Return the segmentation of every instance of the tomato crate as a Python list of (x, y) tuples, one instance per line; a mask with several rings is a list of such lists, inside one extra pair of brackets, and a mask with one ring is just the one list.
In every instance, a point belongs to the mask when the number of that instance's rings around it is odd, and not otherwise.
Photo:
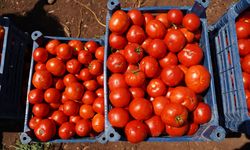
[[(185, 13), (188, 12), (193, 12), (197, 14), (200, 18), (202, 28), (201, 33), (201, 39), (199, 44), (204, 52), (204, 59), (203, 64), (209, 71), (211, 75), (210, 87), (207, 91), (204, 96), (205, 102), (211, 107), (212, 111), (212, 118), (208, 123), (201, 125), (197, 133), (192, 136), (172, 137), (166, 136), (154, 137), (150, 137), (145, 140), (150, 142), (154, 141), (155, 142), (192, 141), (219, 141), (224, 139), (226, 133), (224, 129), (219, 124), (219, 120), (215, 89), (213, 74), (213, 70), (210, 51), (210, 46), (209, 41), (207, 20), (206, 17), (205, 10), (208, 5), (209, 1), (203, 1), (196, 0), (192, 7), (185, 6), (181, 7), (173, 6), (146, 7), (140, 8), (136, 8), (143, 13), (160, 13), (169, 11), (171, 9), (178, 9)], [(108, 57), (111, 53), (111, 49), (109, 45), (109, 38), (110, 32), (108, 25), (109, 25), (109, 21), (113, 13), (117, 10), (122, 10), (128, 12), (132, 8), (121, 8), (118, 0), (109, 0), (107, 4), (108, 10), (106, 21), (105, 49), (104, 64), (104, 84), (105, 106), (106, 104), (105, 111), (105, 118), (108, 118), (108, 113), (112, 106), (109, 101), (109, 94), (108, 79), (110, 75), (110, 71), (107, 68), (107, 61)], [(108, 140), (109, 141), (117, 141), (121, 140), (121, 141), (125, 140), (124, 134), (113, 128), (108, 119), (106, 119), (105, 126), (105, 132), (103, 136), (103, 140), (100, 142), (104, 143)]]
[(26, 50), (31, 49), (31, 40), (28, 35), (21, 31), (11, 22), (9, 18), (0, 16), (0, 24), (4, 29), (4, 35), (3, 40), (0, 41), (0, 79), (0, 119), (23, 119), (24, 115), (24, 110), (25, 102), (22, 98), (22, 82), (24, 62), (24, 55)]
[[(92, 40), (99, 44), (100, 45), (104, 45), (104, 43), (102, 39), (93, 39), (79, 38), (63, 37), (49, 36), (45, 36), (39, 31), (34, 31), (31, 36), (31, 37), (33, 41), (33, 48), (32, 52), (37, 48), (40, 46), (45, 46), (45, 44), (49, 41), (53, 39), (56, 39), (62, 42), (64, 42), (66, 43), (71, 40), (79, 40), (83, 42), (86, 42)], [(20, 139), (21, 143), (26, 144), (30, 143), (31, 142), (38, 142), (38, 141), (35, 137), (34, 133), (33, 132), (29, 127), (29, 121), (32, 116), (32, 109), (31, 105), (28, 100), (28, 98), (27, 96), (26, 102), (25, 118), (24, 123), (24, 127), (23, 131), (20, 136)], [(83, 142), (94, 142), (98, 141), (99, 137), (100, 136), (92, 137), (82, 137), (72, 138), (67, 140), (61, 139), (57, 136), (56, 137), (49, 141), (47, 142), (54, 143), (64, 143)], [(32, 78), (35, 68), (34, 70), (35, 63), (33, 58), (31, 55), (31, 61), (30, 65), (29, 78), (27, 90), (27, 94), (28, 96), (29, 91), (33, 88), (32, 82)]]
[(222, 108), (220, 113), (222, 116), (224, 125), (227, 130), (233, 132), (247, 132), (246, 126), (248, 126), (248, 135), (249, 133), (249, 125), (250, 118), (248, 114), (246, 99), (242, 77), (242, 72), (238, 47), (238, 43), (236, 31), (236, 25), (235, 25), (237, 17), (245, 10), (250, 7), (250, 0), (242, 0), (237, 3), (233, 4), (224, 15), (220, 18), (218, 22), (209, 27), (210, 33), (210, 38), (211, 48), (213, 49), (212, 53), (214, 65), (215, 72), (215, 76), (216, 82), (221, 86), (216, 86), (218, 93), (218, 102)]

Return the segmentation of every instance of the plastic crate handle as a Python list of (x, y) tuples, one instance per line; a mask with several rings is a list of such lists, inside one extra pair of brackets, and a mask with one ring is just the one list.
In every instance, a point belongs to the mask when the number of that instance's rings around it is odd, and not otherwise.
[(250, 4), (250, 0), (241, 0), (235, 5), (234, 9), (235, 11), (239, 16), (240, 13), (248, 8)]
[(208, 6), (210, 2), (210, 0), (195, 0), (195, 2), (191, 10), (191, 12), (193, 12), (200, 17), (206, 17), (205, 12), (205, 11)]

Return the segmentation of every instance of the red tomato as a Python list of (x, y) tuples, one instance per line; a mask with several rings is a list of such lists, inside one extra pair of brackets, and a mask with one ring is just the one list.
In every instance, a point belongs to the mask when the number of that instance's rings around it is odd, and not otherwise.
[(46, 117), (49, 113), (50, 109), (49, 110), (49, 105), (44, 103), (38, 103), (40, 104), (35, 104), (32, 109), (32, 113), (37, 117), (42, 118)]
[(129, 114), (128, 111), (123, 108), (114, 108), (110, 110), (108, 114), (108, 118), (111, 125), (114, 127), (122, 128), (125, 127), (128, 122), (130, 117), (129, 118)]
[(129, 105), (129, 111), (132, 117), (133, 117), (138, 120), (146, 120), (150, 118), (152, 116), (153, 110), (152, 104), (147, 100), (143, 98), (137, 98), (133, 100), (132, 100)]
[(132, 87), (130, 89), (129, 87), (130, 94), (131, 92), (132, 99), (137, 98), (144, 98), (145, 93), (143, 89), (142, 88)]
[(61, 104), (58, 109), (58, 110), (63, 111), (63, 104)]
[(104, 61), (104, 46), (100, 46), (102, 47), (98, 47), (95, 52), (95, 56), (98, 60), (103, 61)]
[(167, 94), (166, 95), (167, 98), (169, 99), (172, 92), (174, 88), (173, 87), (169, 87), (168, 90)]
[(119, 74), (115, 73), (116, 74), (112, 74), (109, 78), (108, 83), (109, 88), (111, 91), (118, 88), (127, 88), (128, 86), (126, 82), (125, 83), (125, 78), (123, 74)]
[(104, 75), (102, 74), (98, 76), (97, 75), (96, 81), (97, 79), (98, 84), (102, 86), (104, 85)]
[(145, 21), (144, 26), (145, 26), (152, 20), (154, 20), (154, 16), (150, 13), (145, 13), (143, 14)]
[(5, 30), (3, 26), (0, 26), (0, 40), (2, 40), (3, 41), (5, 33)]
[(95, 99), (96, 99), (97, 96), (95, 92), (91, 91), (86, 91), (83, 96), (82, 98), (82, 102), (85, 104), (92, 105), (93, 104)]
[(88, 65), (92, 60), (93, 58), (92, 59), (92, 55), (89, 51), (83, 50), (81, 50), (78, 55), (78, 60), (80, 63)]
[(91, 105), (85, 105), (85, 104), (81, 106), (79, 112), (80, 116), (85, 119), (89, 119), (94, 118), (92, 117), (96, 114), (95, 113)]
[(128, 41), (129, 42), (133, 43), (142, 44), (142, 42), (146, 39), (146, 35), (142, 27), (136, 25), (132, 25), (129, 29), (126, 35), (126, 37)]
[(198, 131), (199, 127), (199, 125), (195, 123), (190, 123), (189, 126), (189, 128), (186, 134), (189, 135), (193, 135)]
[(62, 93), (61, 102), (62, 103), (64, 104), (65, 102), (71, 100), (67, 98), (65, 91)]
[(60, 91), (54, 88), (50, 88), (46, 90), (44, 94), (44, 100), (48, 103), (59, 103), (61, 98), (61, 94)]
[(198, 30), (194, 32), (195, 36), (195, 38), (198, 42), (200, 40), (201, 36), (201, 30)]
[(46, 64), (46, 69), (55, 76), (60, 76), (64, 75), (66, 71), (65, 64), (63, 63), (64, 62), (56, 58), (52, 58), (48, 60)]
[(246, 89), (245, 90), (246, 99), (250, 98), (250, 91)]
[(171, 21), (169, 22), (173, 24), (180, 25), (182, 22), (183, 18), (183, 14), (181, 10), (175, 9), (170, 9), (172, 10), (168, 11), (167, 17), (168, 21)]
[(125, 72), (127, 67), (127, 63), (125, 58), (122, 54), (118, 53), (114, 53), (110, 55), (109, 56), (106, 63), (107, 63), (107, 66), (110, 71), (114, 73), (121, 73)]
[(123, 36), (115, 33), (111, 33), (109, 37), (109, 43), (110, 47), (114, 48), (115, 49), (119, 49), (117, 50), (122, 49), (127, 45), (127, 39)]
[(154, 116), (144, 122), (147, 124), (147, 125), (149, 129), (150, 133), (150, 134), (152, 137), (156, 137), (162, 134), (164, 130), (165, 126), (164, 128), (165, 125), (162, 121), (160, 117), (155, 115), (156, 116)]
[(241, 21), (245, 22), (250, 23), (249, 21), (250, 17), (250, 12), (249, 11), (245, 11), (243, 12), (239, 15), (237, 19), (239, 19), (236, 21)]
[(145, 75), (142, 71), (136, 70), (129, 72), (125, 74), (125, 80), (127, 84), (128, 85), (132, 87), (139, 87), (143, 85), (146, 79)]
[(186, 43), (186, 39), (184, 35), (181, 31), (182, 30), (176, 29), (170, 29), (167, 33), (164, 39), (165, 45), (166, 43), (168, 50), (169, 48), (169, 51), (174, 53), (178, 52), (182, 50)]
[(141, 61), (139, 66), (141, 71), (143, 71), (145, 73), (146, 77), (152, 78), (156, 76), (159, 70), (159, 66), (157, 60), (151, 56), (148, 56), (144, 57)]
[[(188, 43), (190, 43), (194, 41), (195, 35), (193, 32), (188, 31), (188, 29), (184, 28), (179, 29), (181, 30), (185, 37)], [(199, 40), (199, 39), (198, 38), (198, 40)]]
[(71, 116), (78, 115), (79, 109), (79, 104), (71, 100), (67, 101), (63, 104), (63, 111), (67, 116)]
[(116, 107), (124, 107), (128, 105), (130, 101), (131, 95), (128, 89), (126, 88), (117, 88), (113, 90), (112, 90), (109, 95), (109, 98), (112, 105)]
[(28, 97), (29, 103), (33, 104), (40, 103), (43, 101), (44, 95), (43, 91), (38, 89), (34, 89), (30, 91), (28, 95)]
[(243, 22), (244, 21), (239, 21), (237, 22), (236, 23), (236, 30), (237, 38), (240, 39), (248, 38), (250, 33), (250, 30), (249, 23)]
[(243, 71), (250, 74), (250, 54), (246, 55), (243, 59), (242, 63), (241, 64)]
[(56, 55), (56, 48), (60, 43), (60, 41), (55, 39), (54, 39), (50, 41), (46, 44), (46, 47), (45, 47), (48, 52), (53, 55)]
[(136, 43), (132, 43), (130, 44), (129, 44), (125, 47), (124, 51), (125, 49), (125, 57), (128, 63), (133, 64), (135, 64), (139, 62), (143, 57), (143, 50), (140, 46), (140, 45)]
[(193, 32), (194, 31), (198, 30), (200, 26), (200, 19), (196, 14), (192, 13), (189, 13), (185, 15), (182, 21), (183, 26), (188, 29), (188, 30)]
[(250, 98), (248, 98), (246, 99), (248, 111), (250, 110)]
[(184, 74), (182, 70), (177, 66), (168, 66), (164, 68), (163, 69), (161, 73), (161, 78), (164, 83), (169, 86), (175, 86), (180, 84), (184, 77)]
[(166, 34), (166, 30), (164, 25), (161, 21), (157, 20), (153, 20), (149, 21), (146, 25), (146, 32), (149, 37), (155, 39), (160, 39), (164, 38), (165, 34)]
[(103, 72), (103, 63), (101, 61), (97, 60), (92, 60), (89, 65), (88, 68), (90, 73), (95, 76), (101, 75)]
[(147, 48), (147, 51), (149, 55), (157, 59), (163, 58), (166, 55), (167, 51), (167, 47), (163, 40), (158, 39), (154, 39), (154, 41), (153, 39)]
[(87, 80), (89, 81), (85, 81), (83, 84), (86, 89), (92, 91), (96, 90), (98, 88), (98, 84), (96, 80)]
[(94, 111), (97, 113), (102, 114), (104, 114), (104, 98), (102, 97), (97, 97), (94, 102), (92, 106)]
[(144, 21), (144, 17), (140, 11), (135, 9), (132, 9), (128, 11), (127, 15), (128, 15), (132, 22), (132, 24), (136, 25), (141, 26), (143, 25), (145, 20)]
[(181, 64), (179, 64), (178, 67), (182, 70), (185, 75), (186, 75), (186, 74), (188, 70), (189, 69), (185, 66)]
[(125, 74), (128, 73), (129, 73), (139, 70), (139, 66), (137, 65), (129, 64), (125, 73)]
[(96, 90), (96, 95), (99, 97), (104, 97), (104, 89), (102, 88), (100, 88)]
[(61, 104), (60, 102), (58, 103), (49, 103), (51, 109), (54, 110), (58, 110)]
[(35, 49), (33, 53), (33, 59), (37, 62), (41, 62), (42, 63), (46, 62), (46, 61), (48, 58), (48, 51), (47, 53), (46, 49), (39, 47)]
[(34, 130), (34, 132), (37, 138), (38, 139), (43, 142), (45, 142), (52, 139), (55, 136), (56, 132), (56, 126), (54, 122), (52, 120), (48, 119), (45, 119), (43, 120), (38, 124)]
[(54, 78), (54, 85), (57, 90), (63, 90), (65, 87), (63, 80), (63, 79), (58, 78)]
[(174, 66), (178, 65), (178, 59), (176, 55), (174, 53), (170, 52), (161, 59), (159, 61), (160, 66), (163, 68), (174, 65)]
[(130, 24), (130, 19), (128, 15), (123, 11), (121, 10), (117, 10), (112, 16), (109, 21), (109, 29), (113, 32), (119, 34), (123, 34), (128, 28)]
[(200, 124), (204, 124), (210, 121), (212, 116), (212, 114), (211, 109), (209, 105), (202, 102), (199, 102), (197, 107), (196, 108), (193, 112), (192, 114), (194, 123)]
[(58, 134), (61, 139), (68, 139), (72, 138), (75, 134), (75, 124), (70, 122), (66, 122), (64, 123), (60, 126), (60, 127), (58, 131)]
[(38, 117), (35, 116), (33, 117), (29, 120), (29, 126), (31, 129), (35, 129), (39, 123), (40, 123), (42, 119)]
[(75, 123), (75, 124), (82, 119), (80, 116), (70, 116), (69, 121), (70, 122)]
[(187, 123), (186, 122), (183, 126), (179, 127), (175, 127), (167, 125), (166, 125), (165, 129), (166, 127), (166, 132), (169, 136), (176, 137), (182, 136), (187, 133), (189, 128), (189, 124)]
[(63, 82), (65, 86), (69, 86), (70, 84), (74, 82), (78, 82), (77, 78), (73, 75), (72, 74), (68, 74), (64, 76), (63, 81)]
[(161, 13), (156, 16), (156, 20), (158, 20), (162, 22), (166, 28), (169, 28), (171, 25), (167, 17), (168, 16), (167, 13)]
[(165, 106), (166, 105), (170, 103), (170, 101), (167, 97), (161, 96), (157, 97), (156, 96), (152, 102), (154, 111), (154, 112), (156, 115), (161, 116), (161, 114)]
[(248, 39), (239, 39), (238, 42), (238, 47), (240, 56), (247, 56), (245, 55), (250, 54), (250, 40)]
[(33, 74), (32, 83), (37, 89), (39, 89), (43, 90), (49, 88), (52, 84), (52, 77), (50, 73), (48, 71), (44, 70), (45, 71), (37, 71)]
[(91, 123), (90, 121), (86, 119), (81, 119), (83, 120), (78, 121), (75, 126), (75, 130), (77, 135), (82, 137), (84, 136), (88, 136), (90, 132), (92, 127), (91, 128)]
[(183, 106), (179, 104), (171, 103), (167, 104), (166, 104), (161, 114), (162, 121), (167, 125), (175, 127), (180, 127), (184, 125), (187, 121), (188, 115), (188, 110)]
[(150, 44), (152, 41), (152, 39), (151, 38), (147, 38), (146, 41), (145, 39), (141, 46), (146, 52), (148, 52), (148, 48)]
[(244, 87), (245, 89), (249, 89), (250, 87), (250, 74), (243, 72), (242, 71), (242, 76)]
[(94, 41), (90, 41), (86, 42), (84, 46), (84, 50), (89, 51), (91, 53), (95, 53), (96, 49), (100, 46)]
[(81, 63), (76, 59), (72, 59), (68, 61), (67, 60), (66, 67), (67, 71), (72, 74), (76, 74), (80, 71), (81, 67)]
[(187, 87), (197, 93), (201, 93), (203, 92), (209, 87), (210, 83), (210, 74), (207, 69), (203, 66), (199, 65), (197, 65), (189, 68), (185, 76), (185, 80)]
[(84, 81), (91, 80), (93, 77), (94, 76), (90, 73), (88, 68), (84, 68), (80, 71), (79, 76), (79, 78)]
[(35, 71), (39, 71), (46, 70), (46, 65), (42, 63), (38, 62), (35, 66)]
[(73, 53), (73, 52), (72, 48), (68, 45), (64, 43), (61, 43), (63, 44), (59, 44), (56, 48), (56, 51), (57, 57), (63, 60), (67, 60), (71, 58)]
[(103, 131), (104, 131), (104, 116), (101, 114), (97, 114), (93, 117), (92, 122), (92, 127), (95, 132), (99, 133)]
[(78, 54), (79, 52), (80, 51), (84, 49), (84, 45), (81, 41), (77, 40), (70, 40), (68, 43), (69, 46), (73, 48), (73, 54)]
[(70, 84), (67, 86), (66, 86), (65, 90), (67, 98), (71, 99), (72, 100), (81, 100), (82, 97), (84, 92), (84, 88), (83, 85), (77, 82), (74, 82)]
[(145, 138), (146, 140), (148, 129), (147, 125), (142, 122), (137, 120), (133, 120), (128, 123), (127, 124), (125, 128), (125, 134), (128, 141), (132, 143), (138, 143), (144, 140)]
[(58, 125), (62, 125), (63, 123), (68, 121), (68, 116), (63, 113), (62, 111), (58, 110), (59, 111), (54, 111), (51, 116), (51, 119), (55, 121), (54, 122)]
[(152, 97), (156, 97), (161, 96), (166, 94), (167, 90), (166, 86), (165, 85), (161, 79), (152, 79), (149, 83), (147, 87), (147, 91), (148, 95)]

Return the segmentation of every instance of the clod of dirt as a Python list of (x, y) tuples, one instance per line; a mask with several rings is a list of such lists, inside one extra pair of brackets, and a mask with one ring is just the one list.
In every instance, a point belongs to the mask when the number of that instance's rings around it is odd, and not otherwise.
[(50, 3), (50, 5), (55, 3), (56, 0), (48, 0), (49, 1), (47, 1), (49, 5)]

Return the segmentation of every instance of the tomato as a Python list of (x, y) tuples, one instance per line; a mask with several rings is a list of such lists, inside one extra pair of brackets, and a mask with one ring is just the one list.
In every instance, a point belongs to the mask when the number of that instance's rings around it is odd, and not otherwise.
[(80, 63), (88, 65), (92, 60), (93, 58), (92, 59), (92, 55), (89, 51), (83, 50), (81, 50), (78, 55), (78, 60)]
[(70, 122), (75, 123), (75, 124), (82, 119), (80, 116), (70, 116), (69, 121)]
[(166, 28), (169, 28), (171, 25), (168, 19), (167, 18), (168, 14), (167, 16), (167, 13), (161, 13), (156, 16), (156, 20), (158, 20), (162, 22)]
[(179, 64), (178, 67), (182, 70), (185, 75), (186, 75), (186, 74), (188, 70), (189, 69), (185, 66), (181, 64)]
[(90, 73), (88, 68), (84, 68), (80, 71), (79, 76), (79, 78), (84, 81), (91, 80), (93, 77), (94, 76)]
[(148, 52), (148, 48), (150, 44), (152, 41), (152, 39), (151, 38), (147, 38), (146, 41), (145, 39), (141, 46), (146, 52)]
[(60, 60), (56, 58), (52, 58), (48, 60), (46, 64), (46, 69), (55, 76), (61, 76), (65, 74), (66, 70), (65, 64)]
[(139, 66), (137, 65), (129, 64), (125, 73), (125, 74), (133, 72), (132, 73), (135, 71), (139, 70)]
[(58, 90), (63, 90), (65, 87), (63, 80), (63, 79), (58, 78), (54, 78), (54, 82), (53, 80), (54, 83), (54, 87)]
[(60, 43), (60, 41), (55, 39), (54, 39), (50, 41), (46, 44), (46, 47), (45, 47), (48, 52), (53, 55), (56, 55), (56, 48)]
[(83, 85), (77, 82), (74, 82), (70, 84), (67, 86), (66, 86), (65, 90), (67, 98), (71, 99), (72, 100), (81, 100), (82, 97), (84, 92), (84, 88)]
[(90, 41), (86, 42), (84, 46), (84, 50), (89, 51), (91, 53), (95, 53), (96, 49), (100, 46), (94, 41)]
[(102, 88), (100, 88), (96, 90), (96, 95), (99, 97), (104, 97), (104, 89)]
[(164, 128), (165, 125), (162, 121), (160, 117), (155, 115), (156, 116), (154, 116), (144, 122), (147, 124), (147, 125), (149, 129), (150, 133), (150, 134), (152, 137), (156, 137), (162, 134), (164, 130), (165, 126)]
[(83, 84), (86, 89), (92, 91), (96, 90), (98, 88), (98, 84), (96, 80), (87, 80), (89, 81), (85, 81)]
[(79, 112), (80, 116), (85, 119), (89, 119), (93, 117), (95, 114), (95, 113), (91, 105), (87, 105), (85, 104), (81, 106)]
[(37, 62), (41, 62), (42, 63), (46, 62), (46, 61), (48, 58), (48, 51), (47, 53), (46, 49), (39, 47), (35, 49), (33, 53), (33, 59)]
[(116, 74), (112, 74), (109, 78), (108, 83), (109, 88), (111, 91), (118, 88), (127, 88), (128, 86), (126, 82), (125, 83), (125, 78), (123, 74), (119, 74), (115, 73)]
[(250, 91), (246, 89), (245, 90), (246, 99), (250, 98)]
[(30, 91), (28, 95), (28, 97), (29, 103), (33, 104), (40, 103), (43, 101), (44, 95), (43, 91), (38, 89), (34, 89)]
[(250, 53), (250, 40), (248, 39), (239, 39), (238, 42), (238, 47), (240, 56), (245, 56)]
[(61, 98), (61, 94), (60, 91), (54, 88), (51, 88), (47, 89), (44, 93), (44, 100), (48, 103), (59, 103)]
[(98, 60), (103, 61), (104, 61), (104, 46), (100, 46), (102, 47), (98, 47), (95, 52), (95, 56)]
[(111, 33), (109, 36), (109, 43), (110, 47), (114, 48), (115, 49), (119, 49), (117, 50), (122, 49), (127, 45), (127, 39), (123, 36), (115, 33)]
[(161, 21), (157, 20), (153, 20), (149, 21), (146, 25), (146, 32), (149, 37), (155, 39), (153, 38), (160, 39), (164, 38), (164, 37), (166, 33), (166, 30), (164, 25)]
[(97, 79), (98, 84), (102, 86), (104, 85), (104, 75), (102, 74), (98, 76), (97, 75), (96, 81)]
[(240, 39), (248, 38), (250, 33), (250, 30), (249, 23), (244, 22), (242, 21), (238, 21), (240, 22), (236, 22), (236, 30), (237, 38)]
[(112, 90), (109, 95), (109, 98), (112, 105), (116, 107), (124, 107), (128, 105), (130, 101), (131, 95), (128, 89), (126, 88), (117, 88), (113, 90)]
[(145, 26), (152, 20), (154, 20), (154, 16), (150, 13), (144, 13), (143, 15), (145, 20), (144, 25)]
[(125, 128), (125, 134), (128, 141), (132, 143), (138, 143), (144, 140), (145, 138), (146, 140), (148, 129), (147, 125), (142, 122), (137, 120), (133, 120), (128, 123), (127, 124)]
[(68, 116), (63, 113), (62, 111), (58, 110), (59, 111), (54, 111), (51, 116), (51, 119), (55, 121), (54, 122), (58, 125), (62, 125), (63, 123), (68, 121)]
[(178, 52), (182, 50), (186, 43), (186, 39), (184, 35), (181, 31), (182, 30), (176, 29), (170, 29), (167, 33), (164, 39), (165, 45), (166, 43), (168, 50), (169, 48), (169, 51), (174, 53)]
[(144, 57), (141, 61), (139, 66), (140, 70), (144, 72), (146, 76), (147, 77), (151, 78), (156, 76), (159, 70), (159, 66), (157, 60), (151, 56), (148, 56)]
[(159, 61), (160, 66), (163, 68), (174, 65), (174, 66), (178, 65), (178, 59), (176, 55), (174, 53), (170, 52), (161, 59)]
[(188, 88), (192, 90), (197, 93), (201, 93), (203, 92), (209, 87), (210, 83), (210, 74), (207, 69), (203, 66), (199, 65), (197, 65), (189, 68), (185, 76), (185, 82)]
[(249, 21), (250, 17), (250, 12), (249, 11), (245, 11), (243, 12), (238, 16), (237, 21), (243, 21), (249, 23), (250, 23)]
[(102, 114), (104, 114), (104, 98), (102, 97), (97, 97), (94, 102), (92, 106), (94, 111), (97, 113)]
[(114, 12), (109, 21), (109, 29), (113, 32), (119, 34), (123, 34), (128, 28), (130, 24), (130, 19), (128, 15), (123, 11), (122, 10), (118, 10)]
[(84, 45), (81, 41), (77, 40), (70, 40), (68, 43), (69, 46), (73, 48), (73, 54), (78, 54), (79, 52), (80, 51), (84, 49)]
[(183, 18), (183, 14), (181, 10), (175, 9), (170, 9), (172, 10), (168, 11), (167, 16), (168, 21), (173, 24), (180, 25), (182, 22)]
[(63, 104), (61, 104), (58, 109), (58, 110), (63, 111)]
[(124, 51), (125, 49), (125, 55), (124, 55), (128, 63), (132, 64), (136, 64), (137, 63), (143, 58), (143, 50), (140, 46), (139, 44), (135, 43), (130, 43), (132, 44), (128, 44), (125, 48)]
[(2, 42), (4, 38), (5, 30), (3, 26), (0, 26), (0, 40), (2, 40)]
[(127, 63), (125, 58), (122, 54), (118, 53), (114, 53), (110, 55), (109, 56), (106, 63), (107, 63), (107, 66), (110, 71), (114, 73), (121, 73), (125, 72), (127, 67)]
[(104, 131), (104, 116), (101, 114), (97, 114), (93, 117), (92, 122), (92, 127), (95, 132), (99, 133), (103, 131)]
[(198, 30), (200, 26), (201, 22), (200, 24), (200, 19), (196, 14), (192, 13), (189, 13), (185, 15), (182, 21), (183, 26), (188, 29), (188, 30), (193, 32), (194, 31)]
[(250, 98), (248, 98), (246, 99), (248, 111), (250, 110)]
[(200, 40), (201, 36), (201, 30), (198, 30), (194, 32), (195, 36), (195, 38), (198, 42)]
[(186, 134), (189, 135), (193, 135), (198, 131), (199, 127), (199, 125), (195, 123), (190, 123), (189, 126), (189, 128)]
[(42, 118), (46, 117), (49, 113), (50, 109), (49, 110), (49, 105), (44, 103), (38, 103), (40, 104), (35, 104), (32, 109), (32, 113), (37, 117)]
[(165, 85), (161, 79), (152, 79), (149, 83), (147, 87), (147, 92), (149, 96), (156, 97), (161, 96), (166, 94), (167, 90), (166, 86)]
[(144, 17), (140, 11), (136, 9), (133, 9), (129, 10), (127, 14), (131, 20), (132, 22), (131, 23), (135, 25), (142, 26), (143, 25), (145, 20), (144, 21)]
[(166, 132), (169, 136), (176, 137), (182, 136), (187, 133), (189, 128), (189, 124), (187, 123), (186, 122), (183, 126), (179, 127), (175, 127), (167, 125), (166, 125), (165, 129), (166, 127)]
[(172, 92), (171, 91), (170, 99), (171, 103), (175, 103), (180, 104), (186, 107), (189, 111), (193, 111), (197, 106), (198, 105), (198, 101), (196, 95), (193, 91), (186, 87), (179, 86), (175, 88), (174, 88)]
[(156, 96), (152, 102), (153, 107), (155, 115), (156, 115), (160, 116), (165, 106), (166, 105), (170, 103), (170, 101), (167, 97), (161, 96), (157, 97)]
[(61, 104), (60, 102), (56, 103), (49, 103), (51, 109), (54, 110), (58, 110)]
[(101, 75), (103, 72), (103, 65), (101, 61), (97, 60), (92, 60), (89, 65), (88, 68), (90, 73), (95, 76)]
[(142, 42), (146, 39), (146, 35), (142, 27), (135, 25), (134, 25), (130, 27), (126, 35), (126, 37), (128, 41), (129, 42), (133, 43), (142, 44)]
[(29, 120), (29, 126), (31, 129), (35, 129), (39, 123), (40, 123), (42, 119), (38, 117), (35, 116), (33, 117)]
[(81, 119), (83, 120), (78, 121), (75, 126), (75, 130), (77, 135), (82, 137), (84, 136), (88, 136), (90, 132), (92, 127), (91, 128), (91, 123), (90, 121), (86, 119)]
[(64, 104), (65, 102), (71, 100), (67, 98), (65, 91), (62, 93), (61, 102), (62, 103)]
[(63, 43), (61, 44), (60, 44), (56, 47), (56, 51), (57, 57), (63, 60), (67, 60), (71, 58), (73, 53), (73, 49), (67, 44)]
[(166, 95), (167, 98), (169, 99), (172, 92), (174, 88), (173, 87), (169, 87), (168, 90), (167, 94)]
[(188, 43), (190, 43), (194, 41), (195, 35), (193, 32), (188, 31), (188, 29), (186, 28), (182, 28), (180, 29), (182, 33), (183, 33)]
[(170, 104), (166, 104), (161, 114), (162, 121), (166, 124), (170, 126), (176, 127), (180, 127), (184, 125), (187, 121), (188, 115), (188, 110), (183, 106), (179, 104), (173, 103), (168, 103)]
[(182, 70), (177, 66), (168, 66), (164, 68), (163, 69), (161, 73), (161, 78), (164, 83), (169, 86), (175, 86), (180, 84), (184, 77), (184, 74)]
[(66, 122), (64, 123), (60, 126), (60, 127), (58, 131), (58, 134), (61, 139), (68, 139), (72, 138), (75, 134), (75, 124), (70, 122)]
[(242, 71), (242, 76), (244, 87), (245, 89), (249, 89), (250, 87), (250, 74), (243, 72)]
[(68, 61), (67, 60), (66, 67), (67, 71), (72, 74), (76, 74), (80, 71), (81, 67), (81, 63), (76, 59), (72, 59)]
[(39, 71), (46, 70), (46, 65), (42, 63), (38, 62), (35, 66), (35, 71)]
[(78, 82), (77, 78), (73, 75), (72, 74), (68, 74), (64, 76), (63, 81), (63, 82), (65, 86), (69, 86), (70, 84), (74, 82)]
[(125, 74), (125, 80), (127, 84), (128, 85), (132, 87), (138, 87), (142, 86), (142, 83), (143, 85), (146, 79), (145, 75), (142, 71), (136, 70), (129, 72)]
[(130, 94), (131, 92), (132, 99), (137, 98), (144, 98), (145, 93), (143, 89), (141, 88), (135, 87), (131, 87), (130, 89), (129, 87)]
[(130, 102), (129, 107), (129, 111), (132, 117), (133, 117), (138, 120), (146, 120), (150, 118), (152, 116), (153, 110), (152, 104), (147, 100), (143, 98), (137, 98), (135, 99), (134, 99)]
[(79, 104), (71, 100), (67, 101), (63, 104), (63, 110), (64, 114), (68, 115), (66, 116), (71, 116), (78, 115), (79, 109)]
[(97, 96), (95, 92), (91, 91), (85, 91), (85, 92), (82, 98), (82, 102), (85, 104), (86, 104), (90, 105), (94, 103), (94, 99), (95, 100)]
[(246, 55), (243, 59), (241, 66), (242, 66), (243, 71), (250, 74), (250, 54)]
[(210, 106), (208, 104), (201, 102), (199, 102), (197, 107), (196, 108), (193, 112), (192, 114), (194, 123), (200, 124), (204, 124), (210, 121), (212, 116), (212, 114)]
[(152, 40), (147, 49), (148, 54), (153, 57), (157, 59), (158, 57), (159, 59), (165, 56), (167, 52), (167, 47), (163, 40), (157, 39), (153, 39), (155, 40)]
[(54, 122), (52, 120), (48, 119), (45, 119), (43, 120), (38, 124), (34, 130), (34, 132), (37, 138), (38, 139), (43, 142), (45, 142), (52, 139), (55, 136), (56, 132), (56, 126)]
[(114, 127), (122, 128), (125, 127), (128, 122), (130, 117), (129, 118), (129, 114), (128, 111), (123, 108), (115, 108), (111, 109), (108, 113), (108, 117), (110, 124)]

